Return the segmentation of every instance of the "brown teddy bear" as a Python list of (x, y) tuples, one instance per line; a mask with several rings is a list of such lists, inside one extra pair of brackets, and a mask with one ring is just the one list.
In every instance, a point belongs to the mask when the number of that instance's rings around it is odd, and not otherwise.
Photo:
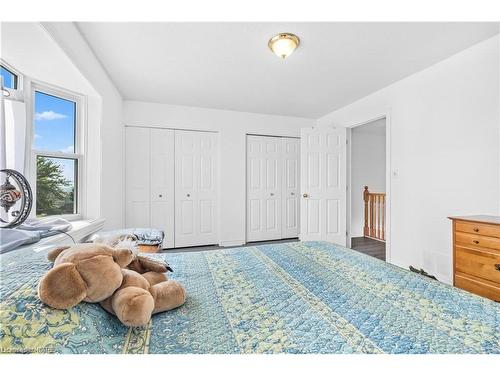
[(152, 314), (176, 308), (185, 302), (185, 290), (177, 281), (168, 280), (164, 273), (171, 269), (164, 263), (145, 257), (137, 255), (130, 249), (113, 248), (107, 245), (91, 243), (60, 247), (49, 252), (48, 259), (54, 262), (54, 267), (41, 278), (38, 287), (39, 298), (46, 304), (54, 308), (63, 309), (72, 307), (82, 301), (91, 302), (100, 302), (102, 307), (111, 313), (115, 314), (122, 323), (128, 326), (141, 326), (148, 323)]

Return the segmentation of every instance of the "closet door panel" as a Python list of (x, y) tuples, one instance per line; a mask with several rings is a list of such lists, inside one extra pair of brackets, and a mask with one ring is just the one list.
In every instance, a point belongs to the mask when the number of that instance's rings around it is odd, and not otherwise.
[(283, 165), (282, 162), (282, 144), (281, 139), (276, 137), (254, 136), (247, 136), (247, 241), (260, 241), (265, 240), (280, 239), (282, 234), (282, 186)]
[(247, 222), (247, 241), (252, 241), (261, 237), (264, 229), (263, 224), (262, 213), (263, 211), (261, 198), (263, 186), (262, 187), (263, 161), (261, 157), (263, 144), (259, 137), (247, 136), (247, 212), (246, 216)]
[(299, 164), (300, 152), (300, 140), (291, 138), (283, 138), (283, 161), (284, 165), (283, 198), (283, 221), (282, 232), (283, 238), (289, 238), (298, 237), (299, 233), (299, 212), (300, 178), (300, 168)]
[(218, 243), (218, 189), (217, 185), (218, 179), (217, 163), (218, 157), (217, 134), (191, 131), (175, 131), (175, 211), (176, 223), (175, 246), (180, 247), (206, 245)]
[(199, 145), (199, 158), (196, 166), (197, 188), (197, 210), (199, 214), (196, 229), (203, 244), (213, 244), (218, 243), (217, 219), (218, 205), (218, 187), (217, 183), (218, 179), (218, 174), (216, 162), (218, 158), (218, 138), (217, 134), (204, 132), (197, 133)]
[(150, 227), (150, 129), (146, 128), (130, 127), (126, 127), (126, 153), (125, 157), (126, 171), (125, 198), (126, 202), (125, 209), (125, 219), (126, 227)]
[(175, 188), (174, 181), (174, 131), (169, 129), (151, 129), (150, 138), (151, 152), (150, 150), (151, 160), (151, 227), (163, 230), (165, 235), (163, 247), (168, 248), (174, 247), (174, 202), (175, 204), (174, 195)]
[(214, 228), (213, 226), (214, 220), (213, 205), (211, 200), (200, 200), (200, 215), (199, 213), (200, 221), (200, 233), (205, 234), (209, 234), (214, 232)]
[[(194, 220), (195, 220), (194, 215), (194, 204), (192, 200), (181, 199), (179, 206), (180, 213), (179, 230), (181, 236), (190, 236), (194, 235), (194, 225), (195, 227)], [(183, 238), (179, 237), (179, 241)]]

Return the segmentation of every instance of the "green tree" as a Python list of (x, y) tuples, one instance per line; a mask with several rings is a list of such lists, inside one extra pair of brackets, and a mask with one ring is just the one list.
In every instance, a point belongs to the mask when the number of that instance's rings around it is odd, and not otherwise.
[(45, 157), (37, 157), (37, 184), (36, 188), (37, 194), (36, 211), (37, 215), (42, 216), (66, 213), (73, 213), (71, 212), (62, 212), (64, 209), (65, 203), (73, 194), (72, 189), (67, 189), (71, 186), (71, 182), (64, 177), (62, 167), (55, 161)]

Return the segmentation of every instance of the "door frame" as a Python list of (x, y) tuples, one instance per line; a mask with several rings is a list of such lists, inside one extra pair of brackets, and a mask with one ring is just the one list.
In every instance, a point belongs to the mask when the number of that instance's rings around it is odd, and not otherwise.
[(347, 183), (348, 188), (346, 191), (346, 226), (348, 234), (347, 235), (347, 247), (351, 247), (351, 198), (352, 176), (351, 169), (352, 153), (352, 129), (359, 126), (368, 124), (378, 120), (385, 119), (386, 124), (386, 138), (385, 147), (386, 151), (385, 166), (386, 193), (385, 208), (386, 210), (385, 225), (386, 262), (391, 263), (391, 241), (392, 233), (391, 220), (392, 196), (391, 192), (392, 176), (393, 173), (391, 167), (391, 124), (391, 109), (388, 107), (384, 113), (371, 117), (368, 119), (347, 126)]
[[(298, 136), (280, 135), (252, 133), (245, 133), (245, 170), (244, 168), (245, 176), (245, 214), (244, 219), (245, 237), (244, 241), (245, 244), (249, 243), (248, 240), (247, 222), (248, 208), (248, 169), (247, 171), (248, 163), (248, 136), (257, 136), (279, 138), (288, 138), (300, 140), (301, 139), (300, 135)], [(300, 237), (300, 217), (298, 217), (299, 233)], [(300, 170), (300, 153), (299, 156), (299, 162), (298, 167)], [(300, 187), (300, 182), (301, 174), (299, 174), (299, 189)], [(300, 199), (299, 202), (300, 205)]]

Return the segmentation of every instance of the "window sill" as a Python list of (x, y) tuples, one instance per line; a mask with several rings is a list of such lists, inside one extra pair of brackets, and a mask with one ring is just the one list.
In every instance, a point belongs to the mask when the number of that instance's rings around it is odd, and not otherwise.
[(70, 231), (52, 236), (45, 238), (38, 242), (28, 246), (31, 246), (35, 252), (46, 250), (46, 249), (55, 245), (72, 244), (74, 243), (67, 234), (74, 238), (75, 242), (79, 243), (91, 235), (103, 229), (105, 219), (95, 219), (93, 220), (82, 220), (70, 221), (73, 227)]

